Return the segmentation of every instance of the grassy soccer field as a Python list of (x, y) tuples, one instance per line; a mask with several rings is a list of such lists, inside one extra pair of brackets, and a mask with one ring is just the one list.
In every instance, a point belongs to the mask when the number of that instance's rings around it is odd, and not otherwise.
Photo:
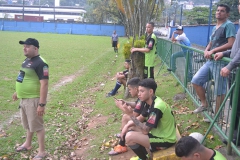
[[(107, 152), (111, 150), (101, 148), (103, 142), (113, 139), (113, 134), (119, 132), (120, 127), (121, 113), (114, 105), (113, 98), (106, 98), (105, 95), (115, 86), (115, 80), (112, 79), (117, 71), (122, 71), (124, 59), (121, 53), (121, 49), (118, 57), (116, 58), (110, 43), (110, 37), (94, 36), (68, 35), (53, 34), (10, 32), (0, 32), (1, 41), (0, 46), (0, 57), (1, 61), (0, 66), (0, 131), (0, 158), (7, 157), (10, 159), (30, 159), (35, 155), (38, 147), (36, 135), (33, 140), (32, 151), (20, 154), (15, 152), (16, 147), (24, 142), (25, 138), (25, 132), (22, 128), (20, 119), (18, 113), (18, 105), (19, 101), (13, 102), (11, 97), (15, 89), (15, 81), (21, 64), (25, 58), (23, 54), (23, 47), (17, 43), (20, 40), (24, 40), (30, 37), (38, 39), (40, 44), (40, 54), (49, 63), (50, 81), (47, 109), (45, 117), (46, 133), (46, 150), (49, 154), (49, 158), (56, 159), (74, 157), (76, 155), (85, 159), (102, 158), (108, 158)], [(185, 107), (193, 109), (193, 104), (187, 99), (181, 101), (175, 102), (171, 99), (175, 94), (182, 92), (182, 88), (176, 82), (170, 74), (163, 72), (155, 78), (158, 84), (157, 95), (164, 99), (169, 105), (174, 105), (173, 110), (181, 110)], [(207, 128), (208, 124), (200, 122), (202, 118), (184, 111), (177, 112), (176, 119), (180, 127), (180, 132), (185, 134), (195, 131), (203, 133)], [(212, 139), (208, 141), (209, 147), (215, 148), (220, 142)], [(123, 98), (123, 86), (116, 97)], [(120, 38), (121, 48), (128, 39)], [(160, 60), (157, 59), (156, 73), (158, 71)]]

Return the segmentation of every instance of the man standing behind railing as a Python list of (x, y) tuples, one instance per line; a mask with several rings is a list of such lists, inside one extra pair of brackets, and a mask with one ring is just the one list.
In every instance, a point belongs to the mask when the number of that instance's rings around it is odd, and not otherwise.
[[(186, 35), (183, 31), (183, 27), (181, 26), (179, 26), (175, 29), (177, 30), (173, 32), (171, 39), (172, 42), (178, 42), (183, 45), (190, 47), (191, 47), (191, 43), (189, 39), (188, 39)], [(176, 58), (181, 57), (185, 57), (186, 60), (186, 58), (188, 49), (182, 47), (182, 51), (172, 54), (170, 61), (170, 68), (166, 69), (169, 71), (175, 72), (176, 70)], [(189, 65), (188, 78), (188, 82), (190, 82), (192, 78), (192, 56), (193, 52), (191, 51), (189, 51)], [(176, 38), (175, 35), (175, 34), (177, 34)]]
[[(240, 30), (239, 28), (236, 37), (237, 37), (233, 45), (231, 50), (223, 51), (224, 52), (219, 52), (214, 55), (214, 59), (216, 60), (220, 60), (223, 57), (229, 57), (232, 59), (227, 66), (223, 67), (220, 72), (220, 75), (224, 77), (228, 77), (229, 75), (231, 76), (229, 78), (231, 82), (233, 80), (233, 75), (231, 75), (230, 74), (233, 69), (237, 67), (239, 67), (240, 63)], [(233, 139), (233, 143), (235, 143), (236, 145), (237, 137), (237, 132), (239, 120), (239, 116), (237, 116), (235, 121), (234, 132)], [(238, 99), (237, 108), (237, 114), (240, 115), (240, 98)], [(238, 8), (240, 14), (240, 5), (238, 5)], [(222, 141), (226, 144), (227, 142), (226, 140)], [(240, 92), (240, 89), (237, 90)], [(239, 0), (239, 4), (240, 4), (240, 0)], [(239, 141), (238, 144), (240, 144)], [(238, 134), (240, 134), (239, 132)], [(240, 94), (239, 95), (240, 97)]]
[(200, 98), (201, 104), (198, 108), (193, 111), (194, 113), (198, 113), (207, 110), (208, 105), (206, 100), (205, 93), (204, 85), (208, 80), (209, 82), (209, 70), (215, 81), (215, 89), (214, 94), (217, 95), (216, 100), (216, 108), (215, 113), (218, 111), (219, 107), (223, 100), (225, 96), (227, 87), (227, 83), (226, 78), (220, 76), (220, 68), (224, 67), (224, 64), (212, 60), (212, 54), (230, 49), (231, 49), (235, 39), (235, 32), (236, 34), (235, 28), (232, 22), (228, 20), (230, 10), (229, 6), (228, 6), (224, 4), (218, 4), (217, 8), (215, 16), (216, 16), (217, 22), (216, 26), (213, 27), (212, 34), (210, 38), (210, 41), (206, 48), (204, 52), (204, 57), (209, 60), (202, 66), (194, 76), (191, 82), (199, 98)]

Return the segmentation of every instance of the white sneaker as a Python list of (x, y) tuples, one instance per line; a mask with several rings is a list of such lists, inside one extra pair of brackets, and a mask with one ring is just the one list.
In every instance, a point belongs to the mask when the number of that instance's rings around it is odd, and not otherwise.
[(118, 57), (118, 55), (115, 56)]
[(198, 108), (193, 111), (193, 113), (199, 113), (207, 110), (207, 107), (199, 106)]
[(208, 123), (212, 122), (207, 118), (204, 118), (203, 121), (207, 123)]

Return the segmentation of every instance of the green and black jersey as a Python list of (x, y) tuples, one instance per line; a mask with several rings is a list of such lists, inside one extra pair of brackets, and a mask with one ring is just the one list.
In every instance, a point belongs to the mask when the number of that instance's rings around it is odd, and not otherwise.
[(155, 51), (156, 53), (156, 37), (154, 33), (153, 33), (149, 35), (148, 36), (146, 39), (146, 43), (145, 41), (146, 46), (145, 47), (151, 50), (149, 51), (151, 52), (145, 53), (145, 66), (148, 67), (154, 67), (154, 61), (156, 57)]
[(214, 152), (213, 156), (209, 159), (211, 160), (227, 160), (221, 153), (216, 150), (212, 149)]
[(20, 98), (35, 98), (40, 97), (40, 80), (45, 79), (49, 79), (49, 74), (48, 65), (46, 61), (39, 55), (38, 56), (31, 58), (32, 59), (26, 58), (22, 64), (21, 68), (16, 81), (16, 87), (17, 97)]
[(152, 128), (150, 132), (148, 132), (156, 138), (150, 138), (150, 143), (155, 143), (153, 142), (160, 143), (168, 142), (171, 143), (175, 143), (176, 141), (176, 130), (175, 119), (171, 109), (170, 106), (166, 103), (160, 98), (159, 97), (155, 97), (153, 102), (151, 106), (149, 107), (145, 107), (145, 108), (142, 113), (142, 116), (147, 117), (147, 120), (146, 125), (151, 128)]

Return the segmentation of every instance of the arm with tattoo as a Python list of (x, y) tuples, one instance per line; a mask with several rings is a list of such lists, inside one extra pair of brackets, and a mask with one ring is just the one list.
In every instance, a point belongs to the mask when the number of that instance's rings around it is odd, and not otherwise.
[(151, 128), (147, 126), (143, 123), (138, 120), (135, 116), (130, 116), (131, 120), (133, 121), (136, 126), (140, 128), (143, 134), (148, 134), (149, 132), (152, 128)]

